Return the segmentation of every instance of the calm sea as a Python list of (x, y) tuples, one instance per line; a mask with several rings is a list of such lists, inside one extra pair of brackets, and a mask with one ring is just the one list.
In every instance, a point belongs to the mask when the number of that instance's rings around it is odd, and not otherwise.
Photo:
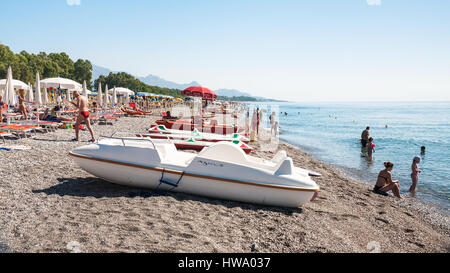
[[(406, 193), (411, 183), (410, 175), (412, 159), (417, 155), (422, 157), (422, 161), (419, 165), (422, 171), (419, 178), (418, 191), (416, 197), (433, 202), (448, 212), (450, 207), (450, 102), (416, 102), (412, 103), (386, 102), (360, 102), (356, 103), (272, 103), (261, 106), (271, 112), (276, 110), (282, 132), (279, 139), (291, 144), (299, 146), (319, 159), (342, 168), (349, 176), (374, 184), (379, 171), (384, 168), (383, 162), (390, 161), (394, 163), (393, 178), (400, 180), (402, 193)], [(371, 134), (376, 145), (375, 152), (371, 161), (362, 156), (360, 140), (361, 133), (367, 125), (371, 127)], [(420, 150), (421, 145), (426, 147), (426, 155), (421, 155)]]

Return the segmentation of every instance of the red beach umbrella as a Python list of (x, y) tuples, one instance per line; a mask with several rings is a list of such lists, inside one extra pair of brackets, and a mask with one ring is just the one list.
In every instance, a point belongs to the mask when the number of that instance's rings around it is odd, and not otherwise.
[(192, 86), (182, 91), (183, 96), (184, 95), (191, 96), (201, 97), (206, 100), (214, 100), (217, 98), (217, 94), (209, 89), (204, 87), (196, 86)]

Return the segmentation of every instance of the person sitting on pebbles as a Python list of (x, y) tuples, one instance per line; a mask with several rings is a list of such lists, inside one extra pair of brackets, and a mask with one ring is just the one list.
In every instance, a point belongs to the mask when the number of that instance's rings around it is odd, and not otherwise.
[(373, 190), (376, 193), (386, 195), (388, 191), (392, 191), (395, 196), (402, 199), (399, 188), (399, 181), (397, 180), (392, 180), (392, 177), (391, 172), (394, 166), (395, 165), (391, 162), (384, 162), (385, 169), (381, 171), (380, 172), (378, 176), (376, 184)]

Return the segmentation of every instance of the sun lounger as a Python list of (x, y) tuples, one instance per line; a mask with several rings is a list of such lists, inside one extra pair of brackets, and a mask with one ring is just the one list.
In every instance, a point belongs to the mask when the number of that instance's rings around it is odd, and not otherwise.
[(98, 122), (99, 124), (103, 124), (108, 125), (108, 124), (113, 125), (114, 122), (117, 122), (118, 118), (119, 117), (111, 116), (103, 116), (99, 118)]
[(20, 137), (22, 134), (25, 138), (28, 134), (31, 138), (32, 135), (31, 134), (34, 130), (33, 128), (29, 128), (24, 126), (16, 125), (4, 125), (0, 124), (0, 129), (1, 129), (5, 131), (13, 133), (18, 136)]
[(3, 140), (4, 144), (5, 142), (6, 144), (5, 137), (9, 137), (13, 136), (13, 134), (6, 132), (0, 131), (0, 136)]
[(21, 122), (17, 122), (16, 124), (22, 125), (39, 126), (47, 130), (47, 133), (49, 130), (54, 131), (59, 127), (61, 123), (52, 121), (23, 121)]

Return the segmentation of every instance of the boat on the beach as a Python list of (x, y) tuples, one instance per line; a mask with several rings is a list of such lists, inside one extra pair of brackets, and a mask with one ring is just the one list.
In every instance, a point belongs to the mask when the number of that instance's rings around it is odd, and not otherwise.
[(150, 137), (156, 139), (167, 139), (168, 137), (164, 135), (170, 135), (170, 139), (179, 139), (194, 138), (199, 141), (213, 142), (226, 141), (239, 141), (248, 144), (250, 139), (238, 133), (228, 134), (223, 135), (221, 134), (203, 133), (194, 128), (194, 130), (190, 132), (185, 130), (179, 130), (169, 129), (162, 125), (153, 125), (148, 131), (149, 134), (143, 134), (142, 136), (146, 137)]
[[(136, 137), (143, 138), (147, 137), (148, 138), (155, 139), (155, 135), (156, 137), (156, 141), (160, 141), (173, 143), (177, 149), (186, 150), (191, 150), (200, 151), (207, 147), (208, 147), (214, 144), (214, 142), (208, 141), (201, 141), (195, 138), (188, 136), (184, 138), (174, 138), (170, 135), (156, 135), (147, 134), (135, 133)], [(254, 152), (254, 149), (250, 146), (238, 140), (230, 141), (230, 142), (238, 146), (247, 154)]]
[(216, 124), (212, 123), (208, 124), (203, 122), (194, 123), (190, 120), (156, 120), (156, 124), (160, 125), (164, 125), (166, 128), (171, 129), (182, 130), (193, 131), (195, 128), (201, 132), (220, 134), (226, 134), (237, 133), (241, 130), (238, 126), (234, 126), (222, 124)]
[(117, 184), (161, 190), (167, 190), (221, 199), (238, 201), (273, 206), (298, 207), (316, 197), (320, 187), (311, 178), (311, 171), (294, 167), (292, 159), (287, 156), (285, 151), (279, 151), (272, 160), (265, 160), (255, 157), (246, 155), (237, 145), (229, 142), (218, 142), (204, 149), (198, 154), (178, 151), (174, 144), (166, 141), (154, 141), (148, 138), (103, 137), (97, 143), (80, 147), (69, 153), (82, 169), (96, 176)]

